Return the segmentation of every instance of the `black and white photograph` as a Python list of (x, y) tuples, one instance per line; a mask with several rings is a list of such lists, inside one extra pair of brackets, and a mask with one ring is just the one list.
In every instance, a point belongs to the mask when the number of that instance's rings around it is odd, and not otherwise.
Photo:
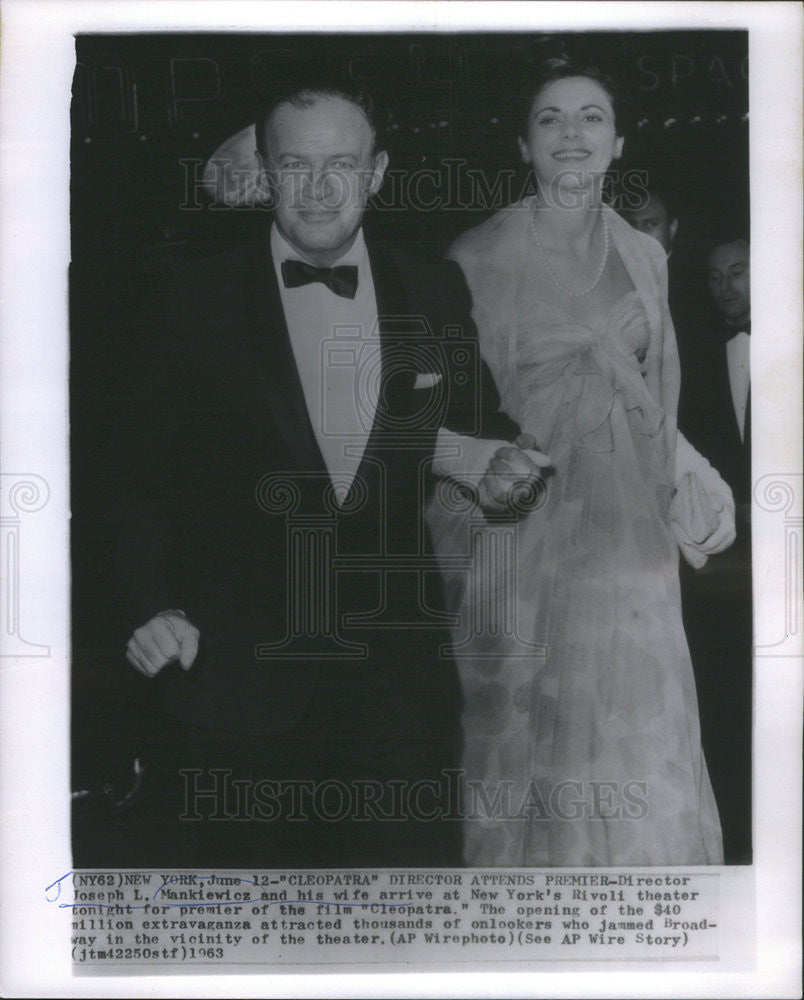
[[(759, 974), (774, 940), (791, 963), (752, 983), (753, 996), (792, 996), (801, 953), (761, 921), (797, 934), (788, 898), (775, 903), (761, 883), (800, 886), (799, 660), (802, 633), (800, 423), (800, 268), (774, 251), (800, 254), (800, 94), (767, 78), (769, 49), (800, 77), (800, 10), (772, 3), (765, 36), (756, 4), (720, 17), (712, 4), (658, 4), (655, 23), (623, 4), (608, 24), (594, 5), (515, 4), (505, 17), (484, 3), (449, 18), (449, 5), (393, 5), (340, 22), (323, 4), (252, 23), (249, 3), (242, 23), (171, 20), (140, 2), (137, 21), (86, 18), (42, 36), (58, 44), (57, 181), (63, 213), (53, 245), (42, 212), (26, 270), (54, 276), (54, 331), (13, 365), (3, 477), (4, 676), (39, 673), (60, 724), (28, 771), (54, 781), (60, 847), (39, 854), (50, 875), (35, 890), (59, 916), (76, 996), (85, 977), (253, 973), (546, 968), (554, 995), (585, 988), (559, 977), (615, 968)], [(4, 208), (31, 187), (23, 170), (49, 120), (16, 101), (2, 123)], [(626, 986), (620, 995), (742, 995), (738, 978), (709, 987), (698, 982)], [(24, 426), (55, 428), (56, 460), (27, 460)], [(30, 571), (35, 517), (50, 524), (49, 573)], [(3, 289), (14, 283), (17, 227), (3, 219)], [(49, 731), (23, 724), (26, 699), (10, 698), (14, 740)], [(770, 806), (791, 820), (773, 859)], [(16, 349), (26, 310), (11, 300), (9, 345)], [(30, 592), (36, 589), (64, 621), (56, 635)]]
[(77, 866), (368, 867), (701, 865), (750, 863), (751, 644), (749, 394), (750, 272), (747, 32), (565, 33), (559, 35), (78, 35), (73, 95), (71, 178), (71, 393), (74, 791), (74, 849)]

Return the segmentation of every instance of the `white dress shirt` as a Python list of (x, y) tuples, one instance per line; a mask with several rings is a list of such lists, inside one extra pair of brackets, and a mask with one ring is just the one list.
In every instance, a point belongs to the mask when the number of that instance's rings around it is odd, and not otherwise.
[(750, 383), (750, 335), (743, 331), (737, 333), (726, 343), (727, 365), (733, 406), (741, 440), (744, 440), (745, 425), (747, 405)]
[[(339, 503), (343, 502), (357, 472), (376, 412), (380, 370), (380, 343), (376, 298), (367, 249), (361, 229), (352, 247), (334, 264), (358, 266), (358, 284), (355, 300), (338, 296), (319, 281), (293, 289), (285, 288), (281, 272), (282, 261), (303, 259), (273, 224), (270, 235), (271, 251), (287, 327), (310, 419)], [(440, 428), (434, 456), (434, 472), (476, 485), (496, 450), (508, 442), (468, 438)]]
[(336, 294), (319, 281), (295, 288), (285, 288), (280, 267), (284, 260), (304, 260), (303, 256), (288, 243), (274, 223), (270, 236), (271, 251), (289, 336), (312, 426), (339, 502), (343, 501), (356, 475), (376, 413), (380, 353), (377, 304), (368, 253), (361, 229), (350, 249), (332, 266), (355, 265), (359, 271), (355, 299), (349, 299)]

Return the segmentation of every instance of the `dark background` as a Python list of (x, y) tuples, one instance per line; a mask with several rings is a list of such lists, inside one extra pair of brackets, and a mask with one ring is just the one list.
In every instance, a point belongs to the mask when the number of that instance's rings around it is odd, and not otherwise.
[[(73, 628), (73, 788), (100, 791), (103, 807), (129, 787), (129, 762), (146, 729), (131, 722), (148, 717), (148, 686), (125, 662), (115, 620), (111, 562), (115, 526), (108, 518), (109, 487), (119, 456), (114, 431), (117, 390), (137, 345), (136, 309), (158, 273), (183, 258), (218, 252), (268, 226), (267, 211), (214, 207), (198, 193), (187, 199), (188, 160), (201, 165), (226, 138), (253, 121), (255, 108), (283, 80), (305, 66), (342, 73), (366, 86), (377, 102), (380, 140), (390, 153), (391, 169), (403, 177), (426, 168), (445, 178), (449, 160), (481, 172), (493, 192), (495, 179), (506, 178), (493, 198), (477, 197), (477, 191), (424, 185), (419, 192), (438, 206), (426, 212), (392, 197), (385, 184), (369, 222), (396, 244), (441, 256), (455, 236), (518, 197), (528, 180), (516, 145), (521, 84), (533, 62), (564, 49), (614, 75), (628, 100), (625, 155), (620, 168), (645, 168), (674, 201), (681, 224), (674, 254), (687, 262), (691, 280), (702, 279), (701, 252), (708, 238), (745, 218), (748, 206), (748, 32), (581, 33), (546, 36), (519, 33), (278, 35), (234, 34), (85, 35), (77, 37), (72, 112), (71, 185), (71, 407)], [(689, 291), (706, 319), (710, 307), (703, 283)]]
[[(114, 35), (78, 37), (73, 102), (73, 260), (143, 266), (176, 253), (216, 249), (266, 223), (258, 212), (183, 210), (187, 171), (180, 160), (206, 160), (226, 138), (254, 120), (255, 107), (300, 66), (331, 69), (360, 82), (376, 99), (381, 136), (395, 170), (437, 169), (446, 158), (460, 158), (492, 179), (499, 171), (520, 167), (516, 143), (517, 115), (522, 79), (537, 59), (566, 49), (615, 76), (630, 104), (624, 165), (647, 166), (677, 187), (685, 222), (703, 224), (744, 200), (747, 192), (747, 32), (620, 32), (549, 36), (515, 34), (435, 35)], [(458, 233), (481, 220), (482, 205), (464, 212), (442, 192), (442, 212), (376, 211), (377, 223), (402, 240), (443, 252)]]

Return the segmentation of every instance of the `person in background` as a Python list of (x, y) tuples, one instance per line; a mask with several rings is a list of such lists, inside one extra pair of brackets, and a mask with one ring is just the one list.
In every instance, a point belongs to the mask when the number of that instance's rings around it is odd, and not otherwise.
[(688, 341), (692, 336), (700, 311), (699, 278), (691, 265), (689, 249), (689, 231), (680, 237), (679, 232), (682, 227), (679, 208), (679, 199), (672, 185), (660, 176), (655, 169), (637, 170), (647, 181), (639, 198), (633, 193), (623, 200), (620, 214), (635, 229), (655, 239), (662, 247), (666, 255), (668, 275), (668, 300), (683, 370)]
[(728, 393), (723, 392), (717, 412), (710, 408), (709, 413), (722, 431), (718, 436), (717, 464), (734, 491), (747, 523), (750, 482), (750, 340), (751, 324), (750, 245), (744, 235), (716, 244), (708, 255), (706, 280), (721, 321), (713, 339), (718, 359), (717, 371), (722, 375), (724, 368), (728, 382)]
[(673, 242), (679, 225), (676, 213), (669, 206), (669, 200), (665, 193), (655, 186), (649, 186), (640, 204), (633, 208), (625, 207), (621, 210), (621, 214), (632, 227), (645, 234), (651, 236), (659, 242), (669, 260), (673, 247)]
[(682, 386), (678, 426), (732, 488), (736, 509), (736, 542), (729, 551), (714, 556), (698, 571), (685, 566), (682, 576), (684, 614), (699, 694), (703, 743), (723, 826), (725, 862), (748, 863), (751, 859), (751, 742), (752, 636), (751, 537), (750, 511), (751, 491), (750, 338), (751, 324), (750, 245), (744, 229), (724, 233), (712, 240), (703, 266), (713, 308), (707, 319), (704, 313), (696, 329), (696, 339), (682, 358)]
[[(751, 620), (750, 535), (750, 244), (740, 224), (710, 242), (703, 265), (678, 249), (679, 212), (671, 188), (646, 171), (649, 179), (641, 204), (623, 207), (620, 214), (636, 229), (659, 241), (668, 259), (668, 300), (676, 332), (681, 366), (679, 428), (720, 473), (732, 489), (736, 507), (736, 543), (728, 552), (711, 557), (705, 569), (696, 571), (683, 562), (681, 572), (684, 619), (698, 687), (703, 744), (721, 816), (726, 861), (750, 861)], [(708, 292), (713, 310), (702, 299)]]

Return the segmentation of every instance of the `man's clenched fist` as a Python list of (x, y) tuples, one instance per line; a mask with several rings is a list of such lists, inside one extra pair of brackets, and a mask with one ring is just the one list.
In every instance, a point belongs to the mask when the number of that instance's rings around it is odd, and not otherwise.
[(137, 670), (147, 677), (154, 677), (168, 664), (178, 661), (184, 670), (189, 670), (196, 658), (199, 646), (200, 631), (180, 612), (173, 610), (160, 613), (134, 632), (126, 647), (126, 658)]

